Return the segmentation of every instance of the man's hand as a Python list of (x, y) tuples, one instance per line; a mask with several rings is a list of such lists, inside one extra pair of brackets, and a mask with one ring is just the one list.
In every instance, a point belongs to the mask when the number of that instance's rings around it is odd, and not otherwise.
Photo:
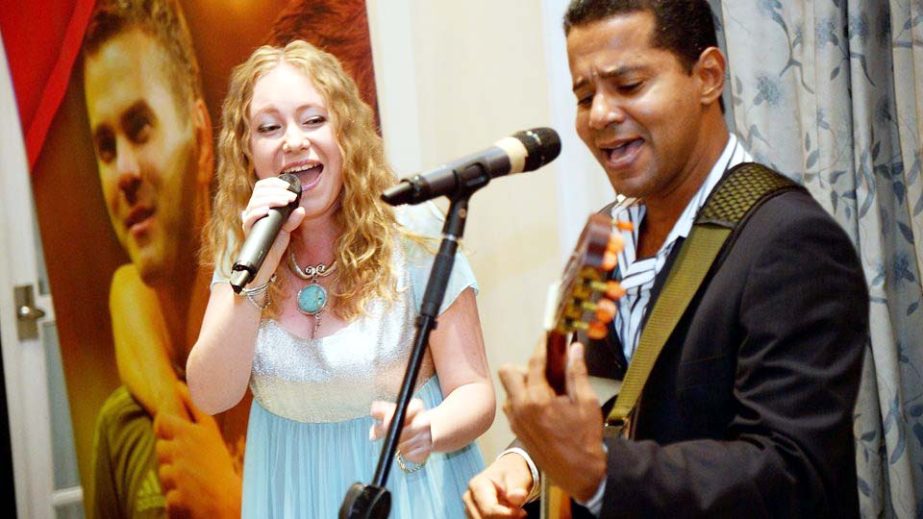
[(566, 374), (566, 395), (557, 395), (545, 379), (545, 346), (540, 346), (530, 360), (527, 371), (517, 367), (506, 366), (501, 368), (499, 375), (508, 396), (504, 409), (513, 431), (545, 475), (577, 500), (586, 501), (592, 497), (605, 477), (607, 460), (603, 445), (603, 425), (598, 400), (589, 382), (583, 354), (583, 344), (575, 343), (569, 347)]
[(511, 453), (502, 456), (480, 473), (470, 480), (468, 488), (463, 497), (468, 517), (479, 519), (498, 519), (521, 518), (527, 516), (522, 508), (533, 484), (531, 473), (525, 460), (519, 454)]
[[(429, 416), (421, 399), (415, 398), (409, 402), (406, 412), (404, 423), (399, 441), (398, 448), (403, 458), (416, 464), (423, 464), (432, 452), (434, 444), (431, 429), (431, 422)], [(396, 409), (396, 404), (391, 402), (374, 401), (371, 406), (370, 414), (376, 420), (370, 431), (370, 440), (376, 440), (384, 437), (389, 429), (392, 418)]]
[(242, 483), (240, 475), (235, 472), (232, 460), (214, 418), (200, 411), (192, 404), (188, 389), (184, 383), (177, 383), (177, 389), (192, 420), (186, 420), (170, 414), (158, 414), (155, 419), (156, 451), (159, 468), (158, 472), (166, 499), (168, 514), (172, 517), (240, 517)]

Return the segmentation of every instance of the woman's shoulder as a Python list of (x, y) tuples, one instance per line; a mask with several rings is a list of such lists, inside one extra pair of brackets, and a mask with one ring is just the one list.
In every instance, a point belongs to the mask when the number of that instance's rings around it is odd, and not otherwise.
[(444, 222), (444, 216), (432, 202), (427, 201), (423, 203), (415, 205), (403, 205), (395, 208), (395, 215), (397, 223), (405, 230), (411, 233), (425, 237), (436, 238), (440, 236)]

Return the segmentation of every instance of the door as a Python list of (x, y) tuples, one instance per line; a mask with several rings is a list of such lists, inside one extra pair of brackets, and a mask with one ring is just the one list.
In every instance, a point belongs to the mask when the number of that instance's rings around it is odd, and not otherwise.
[(82, 494), (79, 482), (68, 401), (51, 302), (41, 249), (25, 152), (5, 52), (0, 45), (0, 184), (0, 338), (9, 424), (18, 517), (29, 518), (60, 517), (83, 517)]

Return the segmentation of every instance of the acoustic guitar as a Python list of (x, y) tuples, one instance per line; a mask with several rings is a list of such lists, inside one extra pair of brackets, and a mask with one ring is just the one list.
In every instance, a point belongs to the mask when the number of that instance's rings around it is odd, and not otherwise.
[[(588, 220), (573, 252), (565, 267), (561, 280), (550, 288), (545, 318), (547, 363), (546, 376), (550, 386), (559, 394), (566, 394), (565, 377), (566, 357), (567, 349), (578, 331), (584, 331), (589, 339), (601, 339), (606, 336), (608, 325), (616, 314), (615, 301), (624, 295), (625, 291), (618, 282), (607, 279), (617, 263), (617, 254), (622, 250), (624, 242), (619, 230), (632, 228), (628, 222), (615, 222), (602, 214), (593, 214)], [(570, 498), (543, 474), (540, 512), (542, 519), (571, 519)]]

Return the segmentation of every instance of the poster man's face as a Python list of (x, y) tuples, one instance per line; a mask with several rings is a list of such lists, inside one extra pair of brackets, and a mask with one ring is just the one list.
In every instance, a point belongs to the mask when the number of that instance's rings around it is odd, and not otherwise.
[(198, 242), (195, 216), (198, 158), (192, 101), (176, 100), (171, 82), (180, 79), (168, 77), (164, 63), (166, 55), (155, 41), (140, 30), (135, 29), (119, 34), (107, 42), (94, 54), (87, 56), (85, 67), (85, 92), (87, 109), (104, 197), (111, 223), (116, 235), (146, 284), (154, 286), (170, 277), (194, 257)]

